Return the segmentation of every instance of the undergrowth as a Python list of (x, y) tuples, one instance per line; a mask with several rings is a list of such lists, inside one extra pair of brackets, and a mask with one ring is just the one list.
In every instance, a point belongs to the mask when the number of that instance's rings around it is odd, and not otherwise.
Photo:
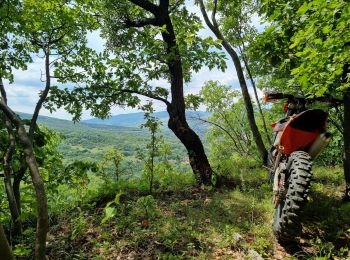
[[(119, 258), (142, 259), (249, 259), (249, 250), (254, 250), (267, 259), (346, 259), (350, 257), (349, 249), (350, 233), (350, 203), (342, 202), (341, 197), (344, 186), (342, 168), (331, 168), (319, 167), (314, 170), (314, 177), (308, 203), (305, 210), (302, 223), (303, 229), (297, 249), (290, 250), (280, 247), (274, 238), (271, 227), (274, 210), (271, 200), (272, 188), (265, 170), (257, 168), (247, 168), (231, 175), (235, 188), (198, 187), (194, 185), (194, 178), (190, 173), (173, 176), (178, 181), (170, 181), (163, 176), (167, 184), (167, 190), (162, 189), (162, 178), (153, 194), (149, 196), (147, 185), (140, 180), (131, 180), (114, 183), (92, 180), (81, 193), (71, 193), (65, 194), (69, 201), (52, 203), (51, 225), (48, 237), (47, 253), (50, 259), (115, 259)], [(23, 254), (22, 260), (31, 255), (26, 239), (17, 250), (17, 255)]]

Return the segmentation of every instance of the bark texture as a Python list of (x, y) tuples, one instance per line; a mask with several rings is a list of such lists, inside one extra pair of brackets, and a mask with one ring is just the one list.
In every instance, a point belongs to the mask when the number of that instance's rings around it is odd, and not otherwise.
[(170, 116), (168, 126), (185, 146), (188, 152), (189, 162), (196, 177), (198, 183), (211, 184), (212, 171), (201, 141), (197, 134), (189, 127), (185, 119), (179, 118), (179, 114), (173, 113), (171, 111), (171, 107), (169, 107), (168, 110)]
[(21, 157), (21, 164), (19, 170), (14, 174), (14, 178), (12, 186), (13, 186), (13, 190), (15, 198), (18, 208), (20, 215), (21, 213), (21, 202), (20, 185), (22, 180), (24, 176), (27, 169), (27, 165), (26, 162), (25, 157), (23, 154)]
[(244, 51), (241, 51), (242, 55), (242, 57), (246, 71), (247, 71), (251, 84), (253, 88), (255, 97), (257, 104), (259, 112), (263, 125), (264, 130), (266, 135), (266, 138), (269, 143), (270, 147), (272, 144), (271, 138), (270, 136), (267, 127), (265, 119), (259, 99), (257, 91), (257, 88), (252, 74), (250, 69), (248, 60), (245, 56), (243, 52)]
[(344, 160), (343, 158), (344, 173), (346, 184), (346, 190), (345, 195), (347, 199), (350, 199), (350, 92), (345, 92), (344, 95), (344, 118), (343, 125), (344, 133), (343, 131), (344, 145)]
[(0, 256), (2, 260), (14, 260), (14, 259), (11, 248), (9, 245), (4, 231), (2, 225), (0, 225)]
[(36, 231), (35, 252), (35, 259), (41, 260), (45, 258), (46, 237), (48, 229), (48, 219), (47, 200), (43, 181), (39, 173), (39, 171), (35, 157), (33, 151), (32, 143), (27, 134), (22, 122), (12, 110), (1, 99), (0, 104), (0, 108), (9, 119), (14, 126), (16, 127), (19, 141), (23, 149), (27, 165), (30, 171), (32, 182), (35, 190), (37, 203), (37, 227)]

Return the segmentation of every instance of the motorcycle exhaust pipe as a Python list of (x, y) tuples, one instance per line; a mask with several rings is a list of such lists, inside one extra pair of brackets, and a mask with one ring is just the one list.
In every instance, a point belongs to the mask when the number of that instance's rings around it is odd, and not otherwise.
[(312, 159), (314, 159), (319, 155), (323, 148), (324, 148), (327, 146), (331, 139), (332, 135), (330, 132), (324, 132), (319, 135), (311, 146), (308, 152)]

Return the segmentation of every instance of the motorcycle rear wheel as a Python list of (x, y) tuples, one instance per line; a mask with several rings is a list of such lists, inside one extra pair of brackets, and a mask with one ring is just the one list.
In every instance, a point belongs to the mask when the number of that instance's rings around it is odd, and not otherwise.
[(280, 201), (275, 211), (273, 226), (273, 231), (279, 243), (284, 243), (294, 241), (301, 231), (301, 227), (300, 218), (303, 208), (307, 201), (307, 197), (310, 185), (312, 174), (311, 170), (312, 166), (312, 161), (310, 155), (303, 151), (296, 151), (291, 154), (289, 158), (290, 166), (288, 170), (289, 172), (289, 177), (287, 181), (287, 192), (285, 200)]

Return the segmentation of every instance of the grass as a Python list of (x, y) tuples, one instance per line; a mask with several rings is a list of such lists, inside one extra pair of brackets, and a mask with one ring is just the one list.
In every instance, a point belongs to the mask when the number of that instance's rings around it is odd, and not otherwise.
[[(314, 169), (314, 177), (308, 203), (303, 214), (303, 230), (297, 249), (287, 250), (278, 245), (272, 233), (271, 225), (274, 211), (271, 199), (272, 189), (265, 171), (256, 168), (244, 170), (233, 176), (235, 188), (218, 188), (193, 186), (193, 176), (188, 173), (179, 174), (171, 173), (170, 180), (163, 176), (152, 197), (147, 196), (148, 185), (140, 180), (125, 181), (118, 183), (106, 183), (93, 176), (83, 193), (84, 201), (79, 203), (78, 193), (66, 192), (70, 200), (56, 205), (48, 237), (48, 255), (50, 259), (115, 259), (119, 258), (142, 259), (250, 259), (249, 250), (253, 249), (266, 259), (350, 259), (349, 247), (350, 243), (350, 204), (340, 201), (344, 184), (341, 168), (329, 168), (321, 167)], [(102, 221), (106, 216), (106, 205), (121, 193), (117, 202), (108, 206), (114, 208), (114, 213), (102, 225)], [(166, 182), (167, 189), (163, 189)]]
[[(267, 256), (271, 255), (273, 249), (270, 242), (273, 238), (270, 226), (265, 224), (271, 222), (272, 209), (269, 184), (266, 183), (266, 175), (255, 172), (245, 178), (240, 178), (240, 184), (238, 188), (233, 190), (202, 187), (193, 188), (192, 183), (188, 181), (180, 182), (181, 188), (175, 187), (166, 191), (159, 191), (154, 194), (153, 204), (151, 213), (147, 213), (144, 204), (138, 202), (146, 195), (146, 188), (142, 189), (135, 182), (128, 185), (116, 185), (113, 193), (110, 188), (109, 200), (120, 191), (124, 192), (121, 201), (116, 207), (117, 214), (102, 225), (101, 221), (104, 217), (104, 208), (108, 200), (101, 201), (102, 197), (96, 199), (97, 203), (92, 207), (86, 207), (83, 211), (73, 210), (68, 219), (66, 214), (62, 216), (56, 228), (52, 229), (49, 242), (49, 257), (56, 259), (69, 259), (67, 253), (80, 259), (86, 258), (99, 259), (112, 259), (116, 257), (146, 258), (173, 259), (205, 259), (217, 257), (231, 259), (240, 255), (244, 255), (246, 249), (253, 248), (261, 254)], [(235, 238), (241, 233), (246, 241), (242, 244)], [(258, 190), (252, 186), (265, 182)], [(67, 237), (71, 238), (70, 243), (62, 243)]]

